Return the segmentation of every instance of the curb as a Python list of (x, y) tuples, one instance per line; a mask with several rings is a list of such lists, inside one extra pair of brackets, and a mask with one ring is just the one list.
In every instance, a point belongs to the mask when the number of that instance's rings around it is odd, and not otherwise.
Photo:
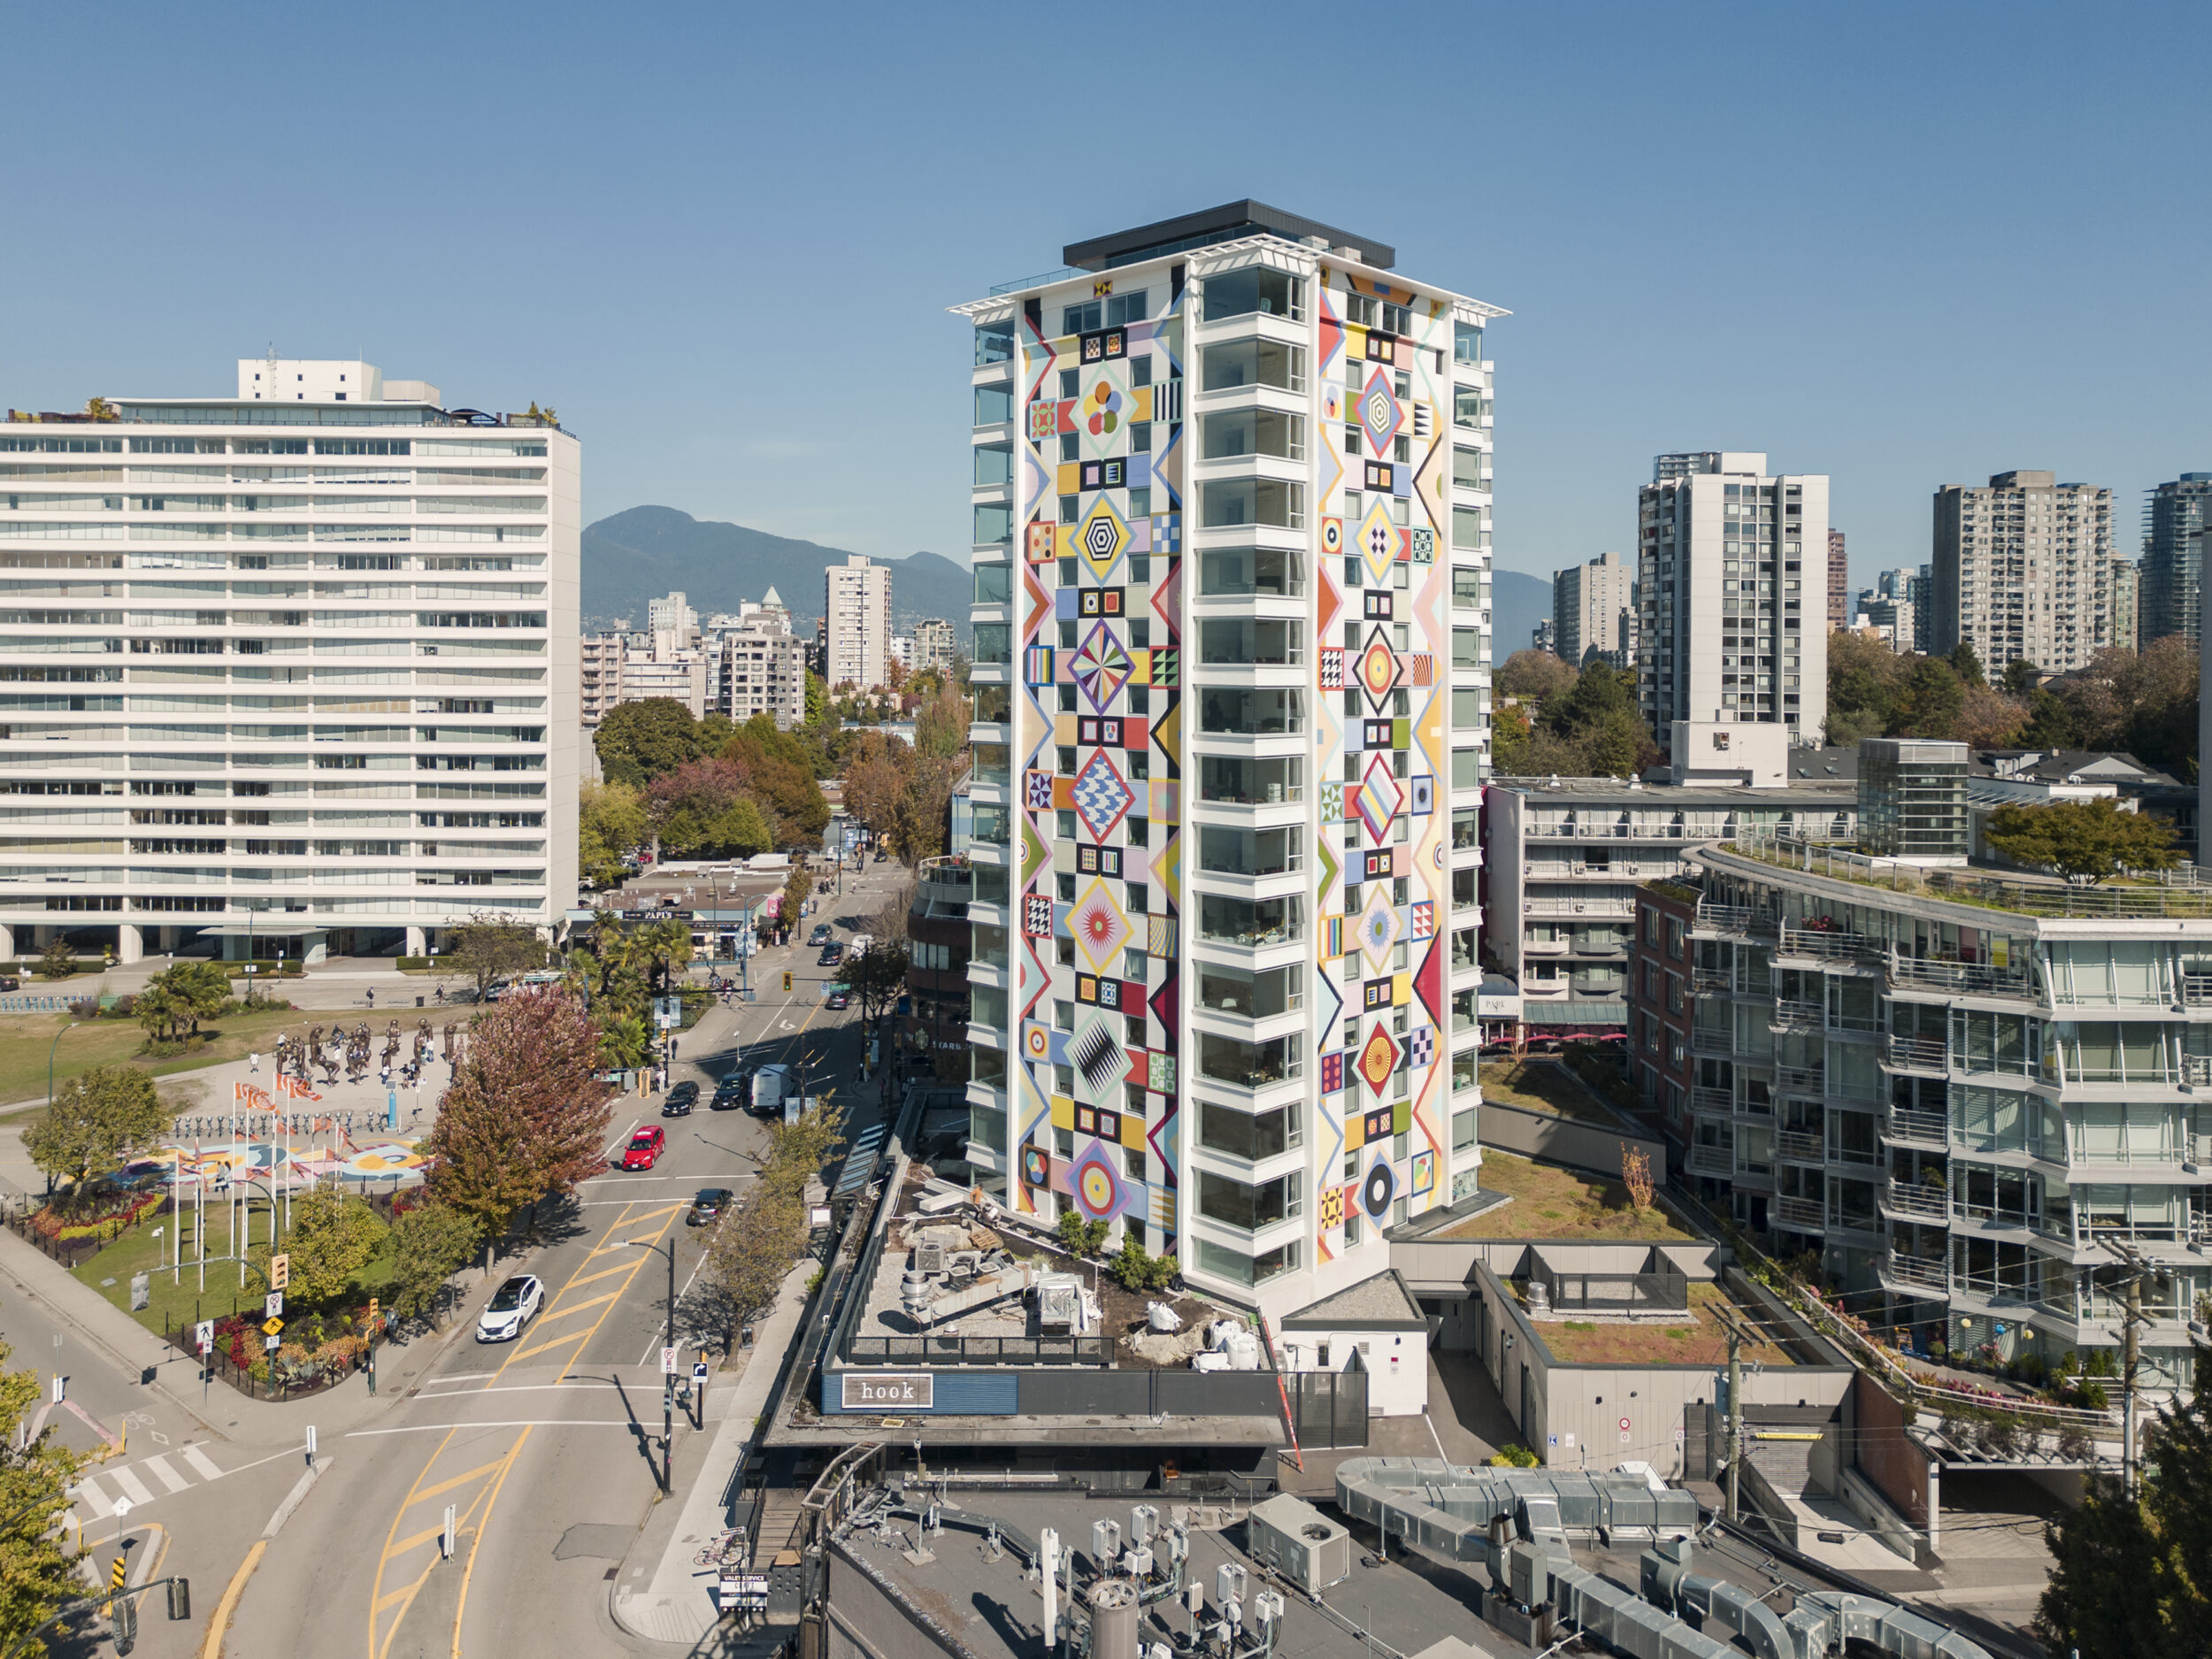
[(261, 1534), (255, 1539), (211, 1617), (209, 1626), (201, 1648), (202, 1659), (221, 1659), (227, 1628), (246, 1586), (274, 1537), (303, 1501), (332, 1459), (325, 1458), (310, 1464), (273, 1514)]

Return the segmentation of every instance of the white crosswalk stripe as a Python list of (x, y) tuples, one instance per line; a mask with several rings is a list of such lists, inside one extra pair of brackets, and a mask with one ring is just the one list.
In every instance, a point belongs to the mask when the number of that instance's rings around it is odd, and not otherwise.
[(186, 1478), (177, 1473), (163, 1455), (155, 1455), (140, 1465), (141, 1469), (158, 1480), (171, 1492), (182, 1491), (190, 1484)]
[[(183, 1492), (197, 1481), (204, 1483), (219, 1479), (225, 1471), (196, 1444), (188, 1444), (165, 1455), (157, 1455), (128, 1465), (101, 1468), (85, 1477), (68, 1492), (80, 1525), (105, 1519), (115, 1513), (119, 1496), (134, 1509), (160, 1497)], [(180, 1470), (171, 1459), (178, 1458), (187, 1468)]]

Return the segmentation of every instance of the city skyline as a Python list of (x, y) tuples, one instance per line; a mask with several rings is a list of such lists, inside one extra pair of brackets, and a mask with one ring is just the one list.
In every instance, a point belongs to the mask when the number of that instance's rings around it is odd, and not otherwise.
[[(1869, 572), (1926, 559), (1930, 495), (1943, 482), (2029, 466), (2109, 486), (2124, 511), (2161, 481), (2212, 465), (2212, 438), (2167, 361), (2163, 319), (2181, 312), (2200, 232), (2162, 211), (2208, 122), (2192, 101), (2136, 98), (2131, 80), (2162, 30), (2158, 11), (2068, 22), (2066, 54), (2048, 52), (2057, 13), (1970, 11), (1915, 19), (1924, 50), (1897, 61), (1880, 29), (1796, 17), (1690, 40), (1625, 10), (1597, 27), (1540, 18), (1439, 19), (1433, 59), (1484, 63), (1486, 159), (1478, 205), (1443, 216), (1351, 154), (1292, 162), (1198, 161), (1174, 190), (1135, 173), (1065, 215), (1078, 235), (1248, 194), (1338, 221), (1414, 224), (1407, 265), (1454, 271), (1517, 313), (1494, 347), (1508, 424), (1498, 566), (1543, 575), (1624, 541), (1623, 495), (1655, 453), (1705, 443), (1765, 449), (1778, 469), (1828, 472), (1862, 587)], [(465, 280), (397, 286), (355, 257), (360, 227), (309, 211), (324, 164), (198, 106), (189, 88), (230, 73), (223, 31), (143, 14), (104, 64), (104, 89), (134, 120), (83, 127), (65, 75), (23, 89), (28, 126), (72, 130), (80, 163), (118, 176), (134, 231), (170, 250), (163, 285), (149, 303), (127, 263), (19, 270), (0, 402), (72, 410), (91, 396), (188, 388), (204, 364), (255, 353), (449, 365), (448, 380), (503, 410), (549, 403), (595, 446), (586, 521), (649, 503), (880, 557), (930, 549), (959, 560), (964, 513), (943, 389), (966, 346), (941, 306), (1031, 273), (1036, 246), (997, 204), (972, 192), (922, 188), (878, 158), (894, 145), (920, 177), (947, 177), (996, 126), (979, 109), (940, 109), (923, 91), (953, 48), (924, 23), (885, 17), (874, 54), (838, 53), (839, 94), (869, 114), (782, 155), (834, 49), (823, 24), (803, 16), (613, 26), (577, 12), (525, 45), (471, 19), (442, 19), (471, 72), (470, 119), (535, 141), (454, 174), (436, 122), (391, 135), (355, 199), (403, 223), (419, 257)], [(250, 267), (238, 268), (234, 229), (140, 184), (129, 157), (149, 125), (180, 133), (184, 153), (245, 170), (263, 204)], [(1977, 232), (1974, 190), (2014, 175), (2097, 203), (2097, 219), (2024, 262)], [(1719, 196), (1795, 191), (1797, 257), (1745, 257), (1726, 214), (1651, 190), (1653, 170), (1713, 167)], [(913, 435), (863, 479), (848, 477), (834, 428), (863, 373), (873, 416)], [(364, 81), (435, 108), (450, 92), (403, 45), (347, 40)], [(15, 177), (9, 194), (24, 233), (58, 239), (82, 222), (70, 176)], [(1288, 72), (1308, 31), (1246, 35), (1232, 19), (1197, 19), (1190, 63), (1232, 42), (1257, 74)], [(311, 21), (265, 40), (257, 73), (289, 85), (323, 61), (333, 37)], [(1947, 363), (1947, 396), (1923, 410), (1863, 370), (1869, 357)], [(1126, 95), (1134, 127), (1203, 91), (1200, 73), (1168, 64)], [(887, 332), (790, 328), (783, 295), (804, 290), (833, 314), (855, 309), (862, 284)], [(26, 52), (70, 62), (85, 26), (62, 13), (23, 20)], [(1791, 97), (1679, 98), (1665, 89), (1692, 65), (1714, 86), (1763, 87), (1787, 65)], [(741, 102), (687, 94), (750, 61), (793, 65)], [(656, 426), (672, 396), (697, 407), (685, 442), (661, 443)], [(2016, 342), (2062, 335), (2066, 395), (2048, 395), (2048, 354)], [(1054, 160), (1013, 152), (1009, 186), (1035, 188)], [(719, 158), (776, 147), (779, 167), (736, 173)], [(673, 227), (687, 244), (680, 260), (637, 257)], [(1655, 270), (1633, 252), (1659, 234), (1678, 251)], [(1655, 352), (1670, 388), (1663, 407), (1645, 393)], [(1964, 52), (1980, 67), (1959, 83), (1940, 65)], [(1236, 118), (1196, 104), (1199, 135)], [(887, 303), (878, 272), (910, 269)], [(1571, 48), (1575, 76), (1547, 69)]]

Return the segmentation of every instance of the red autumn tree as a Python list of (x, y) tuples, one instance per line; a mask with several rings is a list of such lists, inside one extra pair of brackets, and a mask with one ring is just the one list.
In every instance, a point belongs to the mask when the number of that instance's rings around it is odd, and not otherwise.
[(562, 987), (541, 987), (512, 992), (477, 1018), (423, 1151), (432, 1158), (431, 1195), (470, 1217), (487, 1238), (501, 1234), (517, 1212), (547, 1196), (565, 1196), (603, 1164), (611, 1109), (605, 1087), (596, 1079), (601, 1033), (580, 1003)]

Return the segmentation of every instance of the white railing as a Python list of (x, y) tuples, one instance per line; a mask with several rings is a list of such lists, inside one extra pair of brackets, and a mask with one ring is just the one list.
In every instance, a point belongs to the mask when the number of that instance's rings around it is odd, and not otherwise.
[(1886, 1283), (1915, 1290), (1947, 1294), (1949, 1286), (1947, 1263), (1940, 1261), (1932, 1261), (1893, 1252), (1878, 1264), (1878, 1275)]
[(1821, 1202), (1792, 1196), (1778, 1196), (1770, 1201), (1770, 1218), (1777, 1224), (1801, 1231), (1820, 1232), (1825, 1227)]
[(1947, 1144), (1947, 1121), (1943, 1114), (1893, 1108), (1883, 1130), (1885, 1138), (1893, 1141), (1941, 1147)]
[(1948, 1219), (1947, 1193), (1942, 1188), (1891, 1180), (1887, 1185), (1881, 1201), (1881, 1208), (1887, 1213), (1909, 1219), (1943, 1222)]
[(1778, 1156), (1796, 1162), (1818, 1164), (1824, 1161), (1824, 1150), (1822, 1138), (1819, 1134), (1785, 1130), (1776, 1132), (1775, 1143)]
[(1909, 1067), (1925, 1070), (1945, 1070), (1947, 1064), (1947, 1045), (1943, 1038), (1893, 1035), (1890, 1038), (1886, 1051), (1887, 1063), (1893, 1067)]

